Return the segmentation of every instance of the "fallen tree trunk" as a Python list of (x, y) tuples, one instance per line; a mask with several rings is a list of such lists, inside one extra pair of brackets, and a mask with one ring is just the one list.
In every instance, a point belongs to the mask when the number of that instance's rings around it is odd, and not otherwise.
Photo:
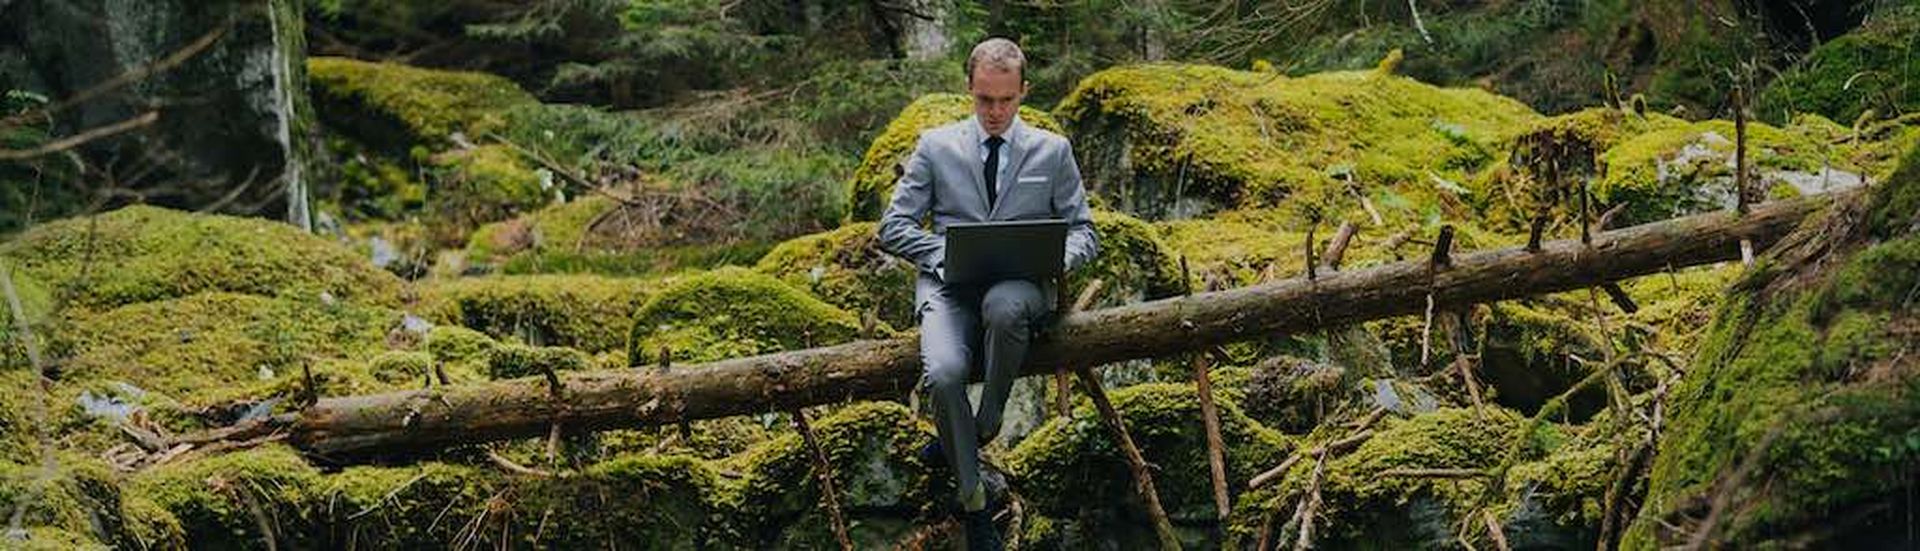
[[(1066, 318), (1033, 347), (1024, 374), (1046, 374), (1065, 364), (1096, 365), (1176, 353), (1228, 342), (1420, 313), (1428, 302), (1450, 307), (1577, 289), (1661, 271), (1739, 258), (1742, 239), (1766, 247), (1834, 198), (1827, 195), (1766, 204), (1745, 214), (1717, 211), (1594, 235), (1590, 246), (1571, 239), (1544, 243), (1536, 253), (1519, 247), (1454, 255), (1449, 265), (1431, 266), (1425, 259), (1074, 314)], [(556, 422), (573, 431), (651, 426), (865, 399), (900, 398), (914, 385), (920, 371), (915, 337), (903, 337), (720, 361), (662, 373), (646, 370), (565, 373), (557, 378), (560, 389), (541, 377), (370, 395), (330, 398), (275, 420), (297, 446), (326, 460), (351, 461), (371, 456), (436, 450), (446, 446), (543, 435)]]

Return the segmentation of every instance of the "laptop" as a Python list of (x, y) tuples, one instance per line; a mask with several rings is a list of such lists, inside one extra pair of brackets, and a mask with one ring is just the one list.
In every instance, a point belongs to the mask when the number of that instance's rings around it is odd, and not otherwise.
[(946, 282), (956, 284), (987, 283), (1011, 279), (1024, 279), (1036, 282), (1048, 281), (1059, 276), (1063, 270), (1068, 223), (1062, 219), (1041, 219), (971, 223), (954, 223), (946, 226), (944, 267)]

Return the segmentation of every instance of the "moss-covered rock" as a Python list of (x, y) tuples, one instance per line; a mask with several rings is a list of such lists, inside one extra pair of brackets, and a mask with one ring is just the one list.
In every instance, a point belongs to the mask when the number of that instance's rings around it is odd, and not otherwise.
[[(1094, 533), (1109, 534), (1114, 541), (1152, 542), (1153, 535), (1146, 525), (1130, 521), (1140, 508), (1124, 458), (1089, 403), (1077, 405), (1071, 419), (1052, 419), (1015, 448), (1005, 461), (1016, 488), (1028, 501), (1030, 511), (1058, 519), (1073, 519)], [(1204, 432), (1197, 395), (1190, 385), (1152, 382), (1111, 392), (1113, 403), (1148, 462), (1158, 467), (1154, 474), (1160, 502), (1177, 525), (1216, 523)], [(1290, 439), (1248, 418), (1234, 401), (1223, 395), (1217, 397), (1231, 492), (1242, 492), (1245, 481), (1280, 462), (1293, 446)]]
[[(1114, 207), (1147, 218), (1182, 217), (1215, 209), (1288, 203), (1307, 217), (1358, 219), (1362, 213), (1355, 194), (1370, 196), (1377, 203), (1394, 203), (1392, 196), (1433, 193), (1436, 181), (1456, 182), (1491, 159), (1491, 146), (1512, 128), (1538, 117), (1526, 105), (1480, 90), (1439, 88), (1372, 71), (1323, 73), (1297, 78), (1209, 66), (1165, 64), (1113, 68), (1088, 76), (1055, 112), (1080, 143), (1084, 171)], [(1388, 207), (1384, 213), (1395, 221), (1406, 220), (1411, 213)]]
[(314, 512), (316, 521), (326, 526), (318, 547), (339, 549), (370, 546), (418, 549), (448, 547), (463, 541), (484, 542), (491, 540), (493, 531), (483, 529), (503, 522), (488, 519), (493, 509), (505, 504), (493, 501), (502, 497), (496, 490), (510, 485), (501, 474), (470, 466), (432, 462), (407, 467), (361, 466), (348, 468), (313, 484), (322, 507)]
[(1790, 69), (1767, 85), (1758, 98), (1760, 115), (1776, 120), (1786, 120), (1798, 113), (1816, 113), (1838, 121), (1852, 122), (1871, 112), (1884, 116), (1912, 112), (1920, 105), (1920, 90), (1909, 84), (1920, 78), (1920, 63), (1909, 54), (1920, 41), (1920, 7), (1905, 3), (1887, 3), (1873, 14), (1860, 29), (1821, 43)]
[[(537, 102), (535, 98), (506, 78), (482, 73), (426, 69), (394, 63), (380, 63), (330, 57), (308, 58), (307, 69), (319, 112), (333, 126), (353, 129), (357, 139), (379, 139), (383, 134), (405, 136), (405, 142), (443, 143), (453, 133), (462, 132), (472, 137), (501, 130), (507, 121), (503, 118), (509, 108)], [(361, 113), (372, 117), (355, 117)]]
[(493, 349), (499, 345), (495, 340), (482, 333), (465, 327), (442, 325), (429, 330), (424, 348), (435, 361), (476, 365), (487, 360)]
[(1100, 253), (1092, 262), (1070, 274), (1065, 292), (1075, 296), (1096, 278), (1102, 281), (1101, 299), (1089, 307), (1109, 306), (1168, 297), (1184, 291), (1187, 287), (1180, 270), (1179, 255), (1166, 243), (1159, 228), (1126, 214), (1097, 210), (1093, 214), (1093, 223), (1100, 242)]
[[(938, 495), (949, 495), (951, 490), (930, 479), (934, 473), (919, 461), (918, 450), (932, 438), (930, 427), (915, 418), (905, 406), (888, 402), (854, 404), (817, 420), (812, 425), (833, 472), (840, 505), (848, 513), (852, 536), (859, 548), (887, 547), (900, 541), (916, 519), (926, 514)], [(754, 447), (716, 465), (724, 471), (740, 472), (740, 477), (724, 481), (728, 489), (718, 497), (728, 509), (727, 537), (739, 546), (801, 549), (835, 546), (814, 470), (813, 458), (799, 434), (791, 432)]]
[(133, 476), (126, 483), (127, 496), (147, 499), (178, 518), (191, 547), (217, 549), (270, 549), (265, 538), (272, 538), (280, 546), (303, 548), (318, 546), (316, 522), (324, 513), (324, 487), (320, 473), (290, 449), (277, 445), (156, 467)]
[(841, 343), (860, 337), (862, 329), (859, 318), (770, 276), (742, 268), (724, 268), (685, 277), (659, 292), (634, 314), (627, 357), (637, 365), (656, 359), (663, 348), (670, 351), (675, 362), (700, 362)]
[[(1711, 541), (1735, 547), (1806, 545), (1840, 548), (1913, 541), (1900, 519), (1911, 509), (1912, 473), (1920, 464), (1920, 410), (1914, 397), (1920, 386), (1920, 360), (1911, 351), (1919, 321), (1913, 291), (1920, 278), (1920, 201), (1920, 153), (1909, 152), (1905, 167), (1857, 203), (1840, 205), (1810, 220), (1774, 248), (1723, 304), (1686, 375), (1676, 387), (1648, 483), (1648, 495), (1623, 544), (1627, 548), (1651, 548), (1664, 542), (1686, 541), (1696, 530), (1707, 530)], [(1732, 503), (1715, 526), (1702, 526), (1699, 520)]]
[(913, 323), (913, 285), (916, 271), (912, 265), (882, 251), (879, 246), (873, 222), (854, 222), (831, 231), (791, 239), (776, 246), (756, 263), (755, 270), (775, 276), (794, 287), (808, 290), (825, 302), (860, 315), (877, 315), (880, 320), (897, 327), (906, 327)]
[(497, 380), (539, 375), (551, 371), (579, 371), (589, 369), (592, 364), (591, 358), (579, 350), (562, 347), (537, 347), (510, 344), (493, 348), (487, 362), (487, 373), (490, 378)]
[[(923, 95), (904, 108), (896, 118), (885, 127), (868, 148), (848, 187), (847, 198), (848, 216), (851, 221), (875, 221), (884, 213), (899, 175), (898, 168), (913, 151), (922, 132), (972, 116), (972, 98), (947, 92)], [(1062, 128), (1048, 113), (1023, 105), (1019, 115), (1026, 124), (1058, 133)]]
[(404, 385), (410, 383), (418, 383), (432, 376), (434, 358), (429, 353), (414, 351), (388, 351), (376, 355), (369, 361), (368, 370), (371, 376), (382, 383), (393, 385)]
[(562, 251), (576, 251), (588, 248), (600, 248), (611, 244), (593, 239), (592, 224), (605, 214), (618, 206), (616, 200), (598, 195), (589, 195), (569, 202), (551, 205), (511, 220), (487, 224), (471, 234), (464, 249), (469, 263), (496, 265), (515, 254), (532, 249), (550, 249)]
[(399, 301), (399, 280), (348, 249), (285, 224), (264, 220), (189, 213), (154, 207), (133, 206), (94, 216), (62, 220), (40, 225), (0, 247), (0, 252), (17, 270), (52, 286), (53, 296), (64, 305), (99, 308), (173, 298), (210, 290), (310, 301), (333, 300), (395, 306)]
[(422, 315), (437, 322), (472, 328), (499, 339), (515, 338), (523, 342), (539, 346), (567, 346), (594, 353), (624, 349), (629, 320), (667, 281), (580, 275), (535, 275), (462, 278), (436, 284), (422, 293)]
[(386, 334), (400, 323), (401, 313), (383, 308), (216, 292), (167, 300), (135, 304), (95, 313), (78, 313), (64, 322), (55, 338), (66, 359), (62, 365), (62, 381), (69, 385), (90, 385), (112, 381), (126, 382), (166, 398), (159, 403), (192, 409), (235, 402), (246, 402), (307, 391), (303, 369), (312, 369), (322, 395), (359, 393), (384, 388), (361, 364), (328, 360), (363, 359), (385, 348)]
[(519, 214), (535, 211), (553, 199), (553, 176), (549, 173), (535, 170), (518, 152), (504, 145), (486, 145), (474, 148), (455, 150), (434, 157), (431, 161), (432, 188), (428, 198), (429, 222), (439, 242), (450, 245), (466, 242), (467, 233), (485, 223), (509, 219)]
[(711, 466), (697, 458), (681, 455), (637, 455), (611, 459), (577, 472), (543, 480), (528, 489), (523, 502), (515, 505), (513, 517), (514, 532), (520, 534), (518, 544), (563, 549), (603, 547), (611, 544), (663, 550), (704, 549), (713, 544), (714, 533), (729, 525), (721, 520), (721, 505), (715, 502), (719, 476)]

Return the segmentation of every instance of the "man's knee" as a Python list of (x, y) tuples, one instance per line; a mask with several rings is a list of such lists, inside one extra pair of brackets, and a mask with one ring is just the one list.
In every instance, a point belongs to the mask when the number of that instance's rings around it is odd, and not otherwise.
[(1012, 280), (998, 283), (988, 290), (983, 299), (981, 312), (983, 320), (989, 327), (1022, 327), (1028, 324), (1043, 306), (1043, 298), (1038, 286), (1023, 280)]
[(963, 354), (955, 352), (922, 352), (926, 383), (936, 390), (955, 388), (963, 389), (968, 382), (968, 363)]

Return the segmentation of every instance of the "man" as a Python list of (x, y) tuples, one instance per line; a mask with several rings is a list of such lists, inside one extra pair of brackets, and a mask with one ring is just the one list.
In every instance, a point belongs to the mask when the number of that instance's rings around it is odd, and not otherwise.
[[(949, 223), (1064, 218), (1069, 224), (1064, 263), (1069, 272), (1091, 260), (1099, 250), (1079, 170), (1068, 141), (1062, 136), (1024, 124), (1017, 115), (1029, 85), (1024, 79), (1025, 57), (1014, 42), (996, 37), (976, 45), (967, 61), (968, 88), (975, 111), (970, 119), (925, 131), (907, 162), (877, 231), (882, 248), (915, 264), (919, 270), (915, 291), (924, 371), (921, 384), (930, 396), (939, 438), (929, 450), (952, 469), (971, 549), (997, 549), (999, 545), (982, 479), (978, 450), (997, 435), (1011, 386), (1025, 358), (1032, 332), (1053, 307), (1051, 282), (1008, 280), (976, 285), (948, 285), (944, 280), (944, 232)], [(985, 383), (977, 415), (965, 391), (974, 365), (981, 365)], [(931, 213), (931, 231), (922, 228), (922, 218)]]

